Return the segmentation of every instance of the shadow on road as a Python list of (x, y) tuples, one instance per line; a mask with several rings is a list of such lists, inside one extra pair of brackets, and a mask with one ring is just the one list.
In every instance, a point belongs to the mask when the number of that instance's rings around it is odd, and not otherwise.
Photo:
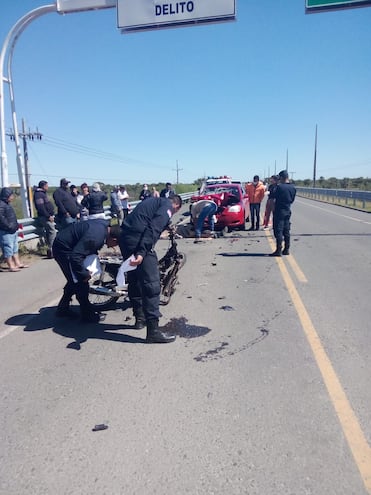
[(120, 333), (114, 333), (115, 331), (126, 330), (135, 330), (132, 325), (125, 324), (115, 325), (102, 322), (100, 323), (83, 323), (77, 318), (76, 320), (67, 318), (57, 318), (55, 315), (56, 307), (43, 307), (38, 314), (24, 314), (11, 317), (5, 322), (7, 325), (24, 326), (24, 331), (31, 332), (46, 330), (52, 330), (53, 332), (66, 338), (75, 339), (65, 347), (80, 351), (81, 345), (89, 339), (98, 339), (135, 344), (139, 343), (142, 344), (146, 343), (146, 339)]

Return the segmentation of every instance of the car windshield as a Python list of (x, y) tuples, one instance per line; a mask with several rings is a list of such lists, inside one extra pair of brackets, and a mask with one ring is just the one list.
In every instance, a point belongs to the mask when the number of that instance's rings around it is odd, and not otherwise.
[(224, 193), (226, 192), (235, 196), (240, 197), (240, 193), (238, 188), (237, 187), (233, 187), (226, 185), (221, 185), (215, 186), (211, 187), (206, 187), (204, 191), (204, 194), (219, 194)]

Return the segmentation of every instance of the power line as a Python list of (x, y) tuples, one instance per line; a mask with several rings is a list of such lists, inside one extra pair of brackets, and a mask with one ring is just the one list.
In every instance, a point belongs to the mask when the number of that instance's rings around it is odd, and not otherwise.
[(140, 164), (161, 169), (167, 169), (169, 168), (154, 163), (123, 156), (82, 145), (75, 143), (69, 142), (65, 140), (48, 136), (43, 136), (43, 144), (68, 151), (86, 155), (106, 160), (111, 161), (122, 163), (127, 165), (132, 164)]

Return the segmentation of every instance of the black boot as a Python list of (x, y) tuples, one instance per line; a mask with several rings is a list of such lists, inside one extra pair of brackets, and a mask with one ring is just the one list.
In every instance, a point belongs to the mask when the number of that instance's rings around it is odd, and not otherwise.
[(285, 238), (287, 239), (285, 239), (284, 248), (282, 252), (283, 255), (289, 255), (290, 253), (289, 254), (290, 243), (290, 239)]
[(250, 231), (254, 231), (255, 229), (255, 227), (253, 223), (252, 226), (247, 230)]
[(146, 340), (150, 343), (169, 343), (175, 341), (176, 335), (165, 332), (160, 329), (158, 325), (159, 323), (158, 319), (152, 319), (147, 322), (147, 336)]
[(106, 317), (106, 315), (98, 312), (92, 311), (88, 311), (90, 312), (81, 312), (81, 321), (85, 323), (98, 323), (104, 321)]
[(277, 245), (276, 249), (273, 253), (269, 254), (269, 256), (274, 257), (281, 257), (282, 253), (282, 248), (281, 244), (276, 243), (278, 244)]
[(145, 327), (146, 323), (146, 319), (142, 308), (140, 308), (136, 310), (135, 309), (134, 314), (135, 320), (134, 329), (142, 329)]
[(72, 296), (72, 293), (65, 286), (63, 295), (58, 304), (56, 312), (56, 316), (59, 317), (63, 317), (76, 318), (79, 316), (70, 309), (70, 305)]

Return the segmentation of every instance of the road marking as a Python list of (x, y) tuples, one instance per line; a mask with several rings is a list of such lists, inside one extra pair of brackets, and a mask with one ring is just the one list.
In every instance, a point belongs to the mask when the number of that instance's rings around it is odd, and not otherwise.
[[(371, 448), (367, 442), (358, 420), (353, 410), (331, 363), (331, 362), (324, 349), (318, 334), (298, 293), (282, 258), (278, 257), (276, 259), (282, 276), (300, 320), (305, 335), (310, 346), (338, 418), (344, 434), (367, 491), (371, 495)], [(272, 240), (269, 241), (273, 244)]]
[[(299, 282), (306, 283), (308, 282), (308, 280), (292, 255), (290, 255), (286, 258), (289, 263), (295, 275)], [(272, 234), (268, 231), (265, 231), (269, 243), (273, 251), (275, 247)]]
[(0, 339), (1, 339), (7, 336), (14, 331), (19, 328), (20, 328), (20, 326), (12, 327), (10, 326), (1, 331), (0, 335)]
[(310, 207), (319, 209), (328, 213), (358, 222), (361, 223), (368, 224), (366, 225), (371, 225), (371, 222), (369, 222), (362, 220), (349, 216), (337, 213), (330, 210), (328, 210), (323, 207), (298, 200), (297, 202), (302, 204), (306, 206), (310, 206)]
[[(0, 330), (0, 340), (5, 337), (9, 335), (13, 332), (19, 329), (24, 329), (25, 326), (35, 317), (40, 315), (40, 313), (36, 313), (34, 314), (30, 314), (25, 317), (23, 323), (20, 325), (15, 326), (9, 325), (7, 325), (5, 329)], [(56, 306), (60, 300), (60, 296), (59, 298), (54, 300), (50, 302), (47, 306)]]
[(287, 256), (287, 260), (291, 266), (299, 282), (307, 283), (308, 281), (306, 277), (300, 268), (296, 261), (292, 255)]

